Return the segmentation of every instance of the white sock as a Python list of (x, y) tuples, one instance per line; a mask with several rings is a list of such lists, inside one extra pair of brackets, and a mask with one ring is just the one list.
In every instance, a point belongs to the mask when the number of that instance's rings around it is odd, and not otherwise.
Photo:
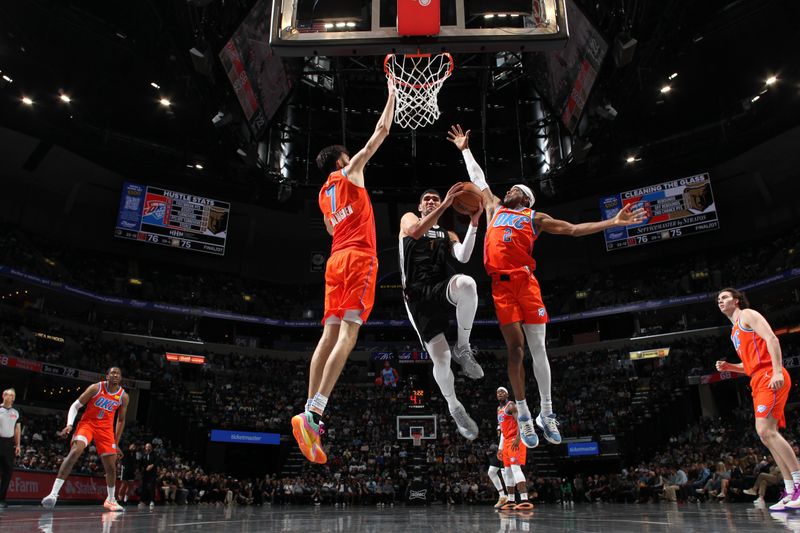
[(463, 346), (469, 344), (471, 331), (478, 305), (477, 287), (475, 281), (472, 277), (464, 275), (456, 275), (451, 278), (448, 287), (448, 295), (450, 300), (456, 304), (457, 332), (457, 346)]
[(516, 400), (515, 402), (518, 412), (517, 419), (524, 418), (531, 418), (531, 414), (528, 407), (526, 399), (521, 400)]
[(313, 398), (308, 398), (306, 403), (305, 406), (304, 411), (307, 412), (311, 410), (312, 402), (313, 402)]
[(322, 415), (327, 405), (328, 397), (325, 396), (319, 393), (316, 393), (311, 402), (310, 411), (316, 412), (317, 414)]
[(114, 501), (115, 499), (115, 486), (107, 486), (108, 498), (109, 501)]
[(541, 414), (543, 417), (552, 414), (551, 371), (546, 351), (546, 324), (523, 324), (523, 328), (531, 354), (533, 370), (539, 391), (540, 399)]
[(433, 363), (433, 376), (442, 394), (446, 401), (451, 412), (461, 405), (456, 396), (454, 385), (454, 376), (450, 366), (451, 356), (450, 349), (444, 334), (439, 333), (429, 342), (425, 344), (425, 346)]
[(527, 493), (525, 492), (521, 492), (520, 495), (520, 501), (527, 501), (528, 497)]
[(491, 481), (500, 495), (504, 494), (503, 493), (503, 486), (501, 482), (498, 474), (499, 468), (492, 466), (488, 470), (488, 475)]
[(508, 501), (511, 502), (515, 502), (515, 497), (514, 488), (512, 487), (507, 487), (508, 495)]
[(800, 470), (796, 471), (791, 472), (791, 476), (793, 481), (795, 485), (800, 485)]
[(785, 490), (787, 494), (787, 495), (791, 496), (793, 494), (794, 490), (794, 481), (790, 479), (791, 480), (788, 480), (784, 479)]
[(65, 480), (58, 478), (56, 478), (53, 485), (50, 495), (52, 496), (56, 496), (57, 497), (63, 484)]

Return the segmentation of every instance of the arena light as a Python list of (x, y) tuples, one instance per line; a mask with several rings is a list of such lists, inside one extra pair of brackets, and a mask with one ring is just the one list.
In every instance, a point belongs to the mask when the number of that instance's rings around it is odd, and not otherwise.
[(495, 14), (486, 14), (485, 16), (484, 14), (484, 19), (493, 19), (495, 16)]
[(31, 106), (34, 104), (34, 101), (30, 98), (26, 96), (21, 97), (21, 101), (24, 105)]
[(668, 78), (670, 80), (672, 80), (678, 77), (678, 73), (677, 72), (673, 72)]
[(203, 165), (199, 163), (196, 163), (194, 166), (195, 169), (199, 170), (203, 170)]
[(159, 89), (161, 88), (160, 85), (155, 82), (150, 82), (151, 87), (152, 87), (158, 90)]
[(751, 103), (753, 103), (760, 99), (760, 95), (755, 95), (755, 96), (751, 98)]
[(4, 74), (2, 77), (2, 79), (9, 83), (13, 83), (13, 79), (8, 76)]
[(770, 86), (776, 83), (777, 81), (777, 77), (773, 75), (773, 76), (768, 77), (765, 82), (766, 86)]
[(670, 85), (666, 85), (662, 87), (661, 87), (660, 91), (662, 94), (666, 94), (670, 92), (671, 91), (671, 87)]
[(63, 102), (65, 103), (69, 103), (71, 102), (71, 98), (66, 94), (63, 93), (59, 95), (59, 99)]
[(346, 25), (348, 28), (352, 28), (356, 27), (356, 23), (351, 21), (352, 22), (347, 22)]
[(332, 23), (325, 23), (324, 26), (325, 29), (330, 29), (334, 28), (334, 24)]
[(143, 283), (141, 279), (135, 278), (129, 278), (128, 282), (130, 285), (137, 286), (141, 286)]
[(337, 22), (335, 25), (336, 28), (342, 28), (346, 27), (346, 23), (344, 22)]
[(164, 107), (169, 107), (171, 106), (171, 102), (169, 99), (165, 98), (162, 97), (159, 101), (160, 105), (161, 105)]
[(633, 156), (629, 156), (626, 158), (626, 162), (629, 164), (631, 164), (635, 162), (636, 160), (637, 159)]

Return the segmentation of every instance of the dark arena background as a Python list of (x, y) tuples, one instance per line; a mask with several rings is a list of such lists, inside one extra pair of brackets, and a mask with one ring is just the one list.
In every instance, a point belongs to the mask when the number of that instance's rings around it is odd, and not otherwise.
[[(779, 345), (789, 377), (783, 436), (796, 453), (800, 438), (800, 99), (800, 4), (789, 0), (502, 0), (142, 0), (133, 2), (25, 1), (0, 3), (0, 328), (1, 450), (0, 531), (429, 531), (800, 531), (800, 512), (774, 510), (791, 472), (782, 472), (765, 443), (778, 436), (755, 429), (768, 406), (754, 406), (749, 379), (715, 362), (740, 362), (717, 293), (729, 286), (743, 291), (777, 337), (767, 345)], [(470, 380), (454, 362), (455, 392), (480, 431), (473, 441), (460, 435), (406, 308), (397, 242), (404, 213), (417, 213), (421, 193), (471, 179), (447, 132), (456, 123), (471, 131), (468, 144), (494, 193), (501, 198), (516, 183), (532, 188), (536, 211), (576, 224), (612, 219), (623, 205), (645, 208), (645, 221), (580, 237), (541, 234), (532, 253), (547, 313), (546, 344), (552, 378), (552, 403), (562, 440), (528, 449), (522, 486), (534, 508), (495, 508), (499, 492), (487, 472), (498, 451), (498, 386), (513, 392), (506, 365), (509, 358), (483, 261), (487, 219), (481, 215), (473, 254), (465, 265), (452, 260), (446, 268), (475, 278), (478, 304), (470, 341), (485, 376)], [(322, 332), (326, 266), (332, 247), (317, 197), (327, 177), (316, 167), (315, 156), (326, 146), (343, 143), (353, 157), (371, 138), (387, 101), (386, 53), (409, 54), (451, 52), (453, 71), (444, 81), (394, 82), (399, 91), (438, 92), (438, 117), (413, 129), (394, 124), (363, 172), (374, 210), (378, 262), (374, 306), (324, 410), (326, 464), (308, 462), (293, 436), (291, 418), (306, 409), (310, 360)], [(54, 510), (42, 506), (71, 447), (82, 413), (63, 436), (71, 404), (91, 385), (116, 408), (108, 368), (120, 368), (127, 406), (117, 462), (91, 441), (62, 485)], [(526, 345), (527, 402), (534, 417), (540, 412), (539, 390)], [(448, 208), (439, 220), (463, 239), (471, 220)], [(116, 464), (113, 498), (103, 475), (105, 463)], [(456, 308), (451, 308), (447, 340), (456, 341)]]

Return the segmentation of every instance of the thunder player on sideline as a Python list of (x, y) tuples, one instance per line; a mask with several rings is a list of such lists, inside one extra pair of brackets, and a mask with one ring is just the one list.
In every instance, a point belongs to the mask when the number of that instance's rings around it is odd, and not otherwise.
[(749, 307), (749, 303), (744, 293), (732, 288), (725, 288), (718, 293), (717, 302), (719, 309), (732, 323), (731, 340), (742, 363), (735, 364), (720, 360), (716, 362), (716, 370), (723, 372), (743, 373), (750, 377), (757, 434), (772, 455), (784, 478), (785, 489), (778, 502), (768, 508), (774, 512), (800, 508), (800, 465), (792, 447), (779, 432), (778, 428), (786, 428), (784, 412), (791, 386), (791, 379), (782, 362), (782, 353), (779, 341), (765, 317)]
[[(526, 465), (527, 448), (520, 445), (521, 440), (516, 415), (517, 408), (514, 402), (509, 401), (507, 388), (499, 387), (496, 393), (496, 397), (499, 403), (497, 410), (497, 419), (501, 429), (500, 445), (498, 451), (497, 458), (502, 461), (504, 478), (508, 495), (505, 503), (499, 506), (499, 510), (528, 510), (533, 509), (533, 504), (528, 501), (527, 484), (522, 468)], [(515, 487), (520, 497), (520, 502), (516, 503), (514, 491)]]
[[(86, 407), (72, 439), (70, 451), (61, 464), (50, 494), (43, 499), (41, 505), (47, 509), (54, 509), (61, 488), (83, 451), (94, 441), (96, 449), (104, 467), (108, 495), (103, 505), (108, 511), (123, 511), (124, 509), (116, 500), (115, 495), (117, 455), (121, 454), (119, 446), (125, 422), (129, 398), (121, 386), (122, 376), (121, 369), (115, 366), (109, 368), (105, 380), (89, 386), (70, 407), (67, 418), (67, 425), (58, 435), (64, 439), (72, 430), (77, 413), (82, 406)], [(117, 414), (116, 428), (114, 428), (114, 415)]]
[(445, 333), (449, 325), (450, 310), (455, 306), (457, 325), (457, 340), (451, 355), (462, 367), (465, 374), (472, 379), (483, 378), (484, 372), (474, 358), (469, 339), (478, 304), (477, 287), (473, 278), (463, 274), (449, 275), (447, 259), (450, 255), (462, 263), (468, 263), (474, 247), (482, 206), (472, 216), (463, 244), (454, 232), (443, 229), (437, 224), (441, 215), (463, 191), (464, 183), (457, 183), (450, 188), (443, 201), (437, 191), (430, 189), (422, 193), (418, 209), (422, 217), (408, 211), (401, 219), (399, 237), (399, 259), (405, 306), (411, 323), (433, 362), (433, 375), (448, 405), (449, 412), (456, 423), (460, 434), (468, 440), (474, 440), (478, 434), (478, 427), (456, 396), (453, 373), (450, 366), (451, 352)]
[(386, 105), (367, 144), (351, 158), (346, 148), (339, 145), (329, 146), (320, 151), (316, 159), (318, 168), (329, 175), (320, 191), (318, 200), (327, 232), (333, 236), (331, 254), (327, 262), (325, 277), (325, 309), (323, 319), (323, 332), (311, 360), (309, 372), (308, 398), (304, 412), (292, 418), (293, 434), (303, 454), (309, 461), (322, 464), (328, 461), (320, 440), (320, 423), (330, 395), (356, 342), (360, 326), (367, 320), (373, 306), (378, 265), (374, 213), (368, 193), (364, 185), (364, 168), (388, 135), (394, 115), (395, 92), (393, 84), (389, 81)]
[(515, 397), (522, 442), (529, 448), (538, 446), (538, 438), (525, 396), (524, 344), (526, 339), (531, 353), (533, 369), (539, 390), (541, 411), (535, 420), (549, 442), (559, 445), (561, 437), (552, 407), (551, 374), (545, 343), (548, 317), (534, 273), (536, 263), (532, 256), (534, 242), (542, 232), (577, 237), (599, 232), (611, 227), (635, 224), (644, 220), (644, 209), (633, 211), (630, 204), (619, 211), (613, 220), (576, 224), (554, 218), (532, 209), (535, 199), (532, 190), (524, 184), (513, 185), (507, 192), (502, 202), (491, 191), (482, 170), (469, 150), (469, 130), (465, 134), (459, 124), (451, 127), (448, 138), (462, 153), (471, 181), (482, 191), (487, 219), (487, 230), (484, 243), (484, 265), (492, 281), (492, 294), (499, 324), (508, 349), (508, 374)]
[[(508, 502), (508, 493), (505, 487), (505, 483), (501, 480), (505, 480), (505, 473), (502, 456), (504, 441), (502, 430), (499, 424), (499, 415), (498, 420), (497, 431), (499, 438), (497, 453), (493, 454), (489, 459), (489, 467), (487, 473), (490, 480), (498, 492), (498, 500), (494, 506), (497, 510)], [(508, 392), (506, 388), (501, 386), (497, 390), (497, 392), (503, 391), (507, 399)]]

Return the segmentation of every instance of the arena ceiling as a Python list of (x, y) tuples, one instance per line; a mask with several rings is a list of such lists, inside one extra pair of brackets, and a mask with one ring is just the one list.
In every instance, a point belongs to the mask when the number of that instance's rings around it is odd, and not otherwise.
[[(520, 175), (557, 201), (705, 169), (800, 123), (800, 66), (795, 39), (800, 32), (800, 4), (786, 0), (730, 0), (646, 2), (642, 0), (578, 1), (579, 5), (610, 44), (621, 32), (639, 41), (632, 62), (619, 67), (607, 56), (586, 109), (586, 121), (576, 137), (573, 154), (543, 174), (529, 148), (537, 126), (527, 109), (535, 94), (530, 71), (503, 80), (490, 56), (457, 54), (459, 69), (441, 93), (442, 119), (416, 135), (396, 129), (375, 157), (368, 175), (370, 186), (389, 197), (426, 186), (444, 186), (465, 176), (457, 154), (443, 136), (450, 123), (459, 122), (473, 129), (473, 145), (495, 181), (517, 181)], [(69, 2), (53, 0), (31, 0), (0, 4), (0, 75), (10, 78), (0, 81), (0, 124), (41, 138), (45, 144), (61, 144), (128, 177), (212, 193), (234, 200), (256, 199), (266, 205), (278, 205), (277, 169), (256, 163), (256, 141), (243, 126), (240, 110), (217, 54), (252, 7), (255, 0), (144, 0), (136, 2)], [(334, 84), (325, 88), (305, 77), (270, 123), (273, 139), (291, 140), (294, 146), (288, 182), (295, 196), (314, 195), (320, 179), (312, 164), (318, 148), (342, 140), (342, 108), (347, 116), (346, 142), (357, 150), (372, 129), (386, 92), (379, 57), (333, 59), (329, 71)], [(219, 128), (211, 120), (220, 110), (234, 119)], [(774, 85), (765, 85), (770, 76), (778, 77)], [(33, 105), (22, 104), (23, 96), (32, 99)], [(669, 83), (671, 92), (660, 92)]]

